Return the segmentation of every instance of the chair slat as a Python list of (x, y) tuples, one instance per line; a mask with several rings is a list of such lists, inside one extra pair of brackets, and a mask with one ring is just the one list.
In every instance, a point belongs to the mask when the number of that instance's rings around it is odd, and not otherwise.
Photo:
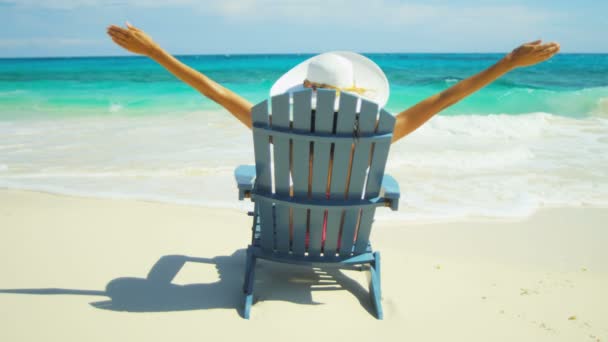
[(345, 210), (344, 217), (344, 221), (342, 229), (342, 236), (341, 236), (339, 252), (340, 256), (349, 256), (352, 252), (357, 225), (359, 219), (360, 213), (360, 209), (351, 209)]
[[(313, 159), (312, 192), (312, 198), (322, 199), (326, 198), (327, 185), (329, 168), (329, 161), (331, 144), (327, 142), (318, 142), (313, 139), (313, 148), (314, 154)], [(326, 133), (331, 133), (333, 126), (335, 92), (324, 90), (318, 90), (317, 97), (317, 106), (314, 120), (315, 132)]]
[(319, 89), (317, 92), (317, 102), (315, 118), (315, 127), (314, 131), (324, 133), (331, 133), (333, 128), (334, 115), (335, 91), (331, 90), (323, 89)]
[(343, 211), (342, 210), (338, 211), (329, 211), (326, 213), (327, 217), (326, 232), (326, 237), (325, 242), (323, 248), (323, 252), (325, 256), (335, 256), (338, 251), (338, 246), (340, 227), (342, 216)]
[(294, 255), (301, 256), (305, 255), (305, 249), (307, 226), (307, 222), (308, 210), (299, 208), (293, 208), (293, 241), (292, 250)]
[[(365, 178), (371, 150), (371, 144), (367, 142), (359, 142), (354, 144), (354, 149), (350, 180), (348, 187), (348, 199), (360, 199), (362, 195)], [(343, 256), (348, 255), (352, 252), (355, 236), (360, 220), (361, 210), (350, 209), (346, 211), (342, 231), (340, 253)], [(378, 108), (377, 104), (368, 101), (362, 100), (361, 109), (358, 120), (359, 134), (369, 134), (375, 131)]]
[[(277, 194), (284, 195), (289, 195), (289, 139), (283, 136), (273, 136), (274, 162), (274, 168), (275, 190)], [(289, 115), (290, 109), (289, 94), (283, 94), (272, 98), (272, 127), (275, 128), (289, 129), (290, 121)]]
[[(293, 140), (292, 160), (293, 166), (292, 172), (293, 184), (293, 193), (295, 200), (308, 198), (309, 178), (310, 143), (302, 140)], [(312, 90), (297, 92), (293, 94), (293, 131), (304, 133), (310, 132), (311, 128), (311, 104)], [(299, 256), (303, 256), (305, 252), (305, 245), (307, 226), (308, 210), (299, 208), (293, 208), (293, 241), (292, 250), (295, 255)]]
[[(257, 191), (262, 191), (266, 193), (270, 193), (272, 188), (271, 182), (270, 165), (270, 148), (269, 139), (263, 134), (254, 132), (254, 149), (256, 164), (256, 183)], [(266, 100), (253, 107), (252, 112), (252, 118), (254, 126), (263, 127), (269, 127), (268, 105)]]
[[(256, 164), (256, 191), (261, 193), (270, 194), (272, 191), (271, 174), (270, 159), (270, 143), (268, 137), (265, 135), (254, 131), (254, 149)], [(258, 207), (260, 220), (260, 242), (263, 249), (270, 250), (274, 250), (274, 219), (272, 203), (260, 203)], [(252, 108), (252, 119), (254, 126), (267, 128), (269, 125), (268, 105), (267, 101), (263, 101)]]
[[(293, 164), (293, 177), (294, 195), (295, 199), (308, 197), (309, 177), (310, 143), (302, 140), (294, 140), (292, 156)], [(302, 133), (307, 133), (311, 131), (311, 91), (299, 92), (294, 94), (293, 121), (293, 130)]]
[(305, 90), (293, 94), (293, 130), (299, 132), (306, 133), (310, 132), (311, 128), (311, 110), (312, 112), (311, 104), (312, 90)]
[[(353, 159), (351, 170), (351, 175), (349, 187), (349, 199), (361, 199), (367, 168), (369, 164), (369, 159), (372, 143), (364, 141), (362, 142), (355, 143)], [(359, 116), (359, 123), (358, 123), (360, 134), (369, 134), (374, 133), (375, 129), (378, 106), (375, 104), (368, 101), (362, 101), (361, 108), (361, 112)]]
[(275, 204), (275, 222), (276, 244), (276, 250), (286, 253), (290, 251), (290, 222), (289, 218), (290, 214), (290, 210), (289, 206), (279, 204)]
[[(274, 171), (275, 191), (278, 195), (289, 196), (290, 158), (290, 143), (288, 138), (284, 136), (273, 136), (274, 162)], [(287, 205), (281, 204), (275, 204), (275, 221), (276, 249), (281, 252), (287, 253), (290, 248), (290, 230), (289, 215), (290, 209)], [(272, 111), (272, 128), (289, 129), (290, 123), (290, 112), (289, 93), (272, 97), (271, 107)]]
[[(373, 143), (373, 153), (369, 171), (365, 193), (365, 198), (372, 198), (378, 196), (385, 168), (387, 158), (390, 146), (390, 141)], [(355, 245), (355, 253), (363, 253), (367, 247), (374, 215), (375, 208), (363, 209), (363, 211), (357, 237), (357, 241)], [(382, 110), (380, 112), (378, 125), (376, 131), (379, 134), (389, 133), (393, 130), (395, 122), (395, 118), (386, 111)]]
[[(370, 167), (366, 188), (365, 198), (370, 198), (378, 196), (380, 190), (390, 146), (389, 140), (384, 142), (378, 142), (374, 143), (373, 155)], [(379, 134), (384, 134), (392, 131), (395, 123), (395, 119), (392, 115), (381, 109), (377, 132)]]
[(261, 245), (264, 250), (270, 251), (274, 250), (275, 246), (274, 227), (274, 208), (271, 202), (266, 203), (260, 203), (259, 206), (260, 228), (261, 226), (260, 235), (260, 239)]
[(355, 246), (354, 250), (355, 254), (362, 253), (366, 251), (369, 241), (370, 232), (376, 207), (371, 208), (367, 208), (362, 210), (359, 226), (357, 233)]
[(308, 252), (310, 256), (319, 256), (321, 252), (322, 246), (323, 227), (323, 223), (325, 218), (325, 210), (314, 209), (310, 209), (309, 239)]
[[(335, 198), (339, 195), (344, 195), (347, 186), (346, 182), (349, 170), (349, 166), (351, 155), (352, 142), (345, 142), (343, 143), (336, 143), (334, 147), (333, 162), (331, 184), (331, 198)], [(342, 94), (340, 98), (340, 105), (337, 119), (336, 130), (336, 134), (343, 134), (354, 133), (354, 127), (356, 116), (356, 112), (357, 98), (349, 94)]]
[(376, 125), (378, 113), (379, 109), (377, 104), (366, 100), (361, 100), (361, 109), (359, 117), (359, 128), (361, 129), (361, 133), (370, 133), (374, 132)]
[[(334, 148), (331, 177), (330, 194), (330, 199), (344, 199), (347, 187), (346, 183), (349, 171), (352, 143), (350, 142), (342, 142), (338, 143), (334, 143)], [(339, 108), (336, 125), (336, 134), (342, 134), (353, 133), (356, 116), (357, 97), (345, 93), (340, 96)], [(342, 217), (344, 211), (328, 211), (326, 238), (324, 248), (324, 254), (329, 255), (336, 255), (338, 248), (339, 239)]]
[[(327, 185), (329, 170), (329, 166), (331, 143), (315, 141), (313, 137), (313, 162), (312, 187), (312, 199), (326, 200)], [(333, 128), (335, 91), (319, 89), (317, 95), (316, 111), (314, 121), (314, 132), (331, 133)], [(310, 224), (309, 228), (310, 234), (309, 251), (309, 255), (314, 256), (320, 255), (322, 247), (323, 228), (326, 215), (326, 211), (318, 209), (310, 209)]]
[(379, 134), (385, 134), (393, 132), (396, 119), (393, 115), (386, 111), (387, 110), (382, 109), (380, 112), (378, 127), (376, 132)]

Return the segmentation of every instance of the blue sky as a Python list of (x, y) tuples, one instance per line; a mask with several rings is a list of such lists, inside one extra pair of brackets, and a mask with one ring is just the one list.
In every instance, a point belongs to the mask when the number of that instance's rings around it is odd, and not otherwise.
[(336, 0), (216, 0), (0, 0), (0, 57), (128, 55), (105, 36), (106, 27), (111, 23), (122, 24), (127, 20), (149, 33), (162, 47), (175, 54), (297, 53), (308, 53), (342, 49), (364, 52), (506, 52), (523, 42), (540, 38), (561, 43), (563, 52), (608, 52), (608, 40), (605, 35), (608, 30), (608, 1), (579, 0), (575, 1), (523, 1), (471, 0), (458, 1)]

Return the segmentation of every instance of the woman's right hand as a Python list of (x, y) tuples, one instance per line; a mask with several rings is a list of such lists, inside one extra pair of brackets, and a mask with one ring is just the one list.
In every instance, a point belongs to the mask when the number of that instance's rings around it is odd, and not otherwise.
[(127, 50), (134, 53), (151, 57), (151, 56), (161, 49), (144, 31), (131, 25), (127, 21), (126, 25), (127, 29), (114, 25), (109, 26), (107, 30), (108, 34), (115, 43)]
[(540, 39), (532, 42), (526, 43), (520, 46), (507, 55), (504, 59), (511, 68), (524, 67), (530, 66), (547, 60), (554, 56), (560, 49), (560, 44), (553, 42), (543, 44)]

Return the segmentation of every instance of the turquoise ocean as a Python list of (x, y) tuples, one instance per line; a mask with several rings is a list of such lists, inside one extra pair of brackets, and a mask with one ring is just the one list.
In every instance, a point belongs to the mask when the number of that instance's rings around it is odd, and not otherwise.
[[(232, 170), (237, 164), (252, 163), (252, 142), (248, 130), (223, 109), (176, 79), (161, 67), (143, 57), (0, 59), (0, 187), (104, 198), (127, 198), (219, 207), (239, 207), (232, 178)], [(517, 69), (472, 96), (445, 110), (417, 131), (394, 145), (389, 158), (388, 170), (400, 182), (404, 198), (402, 209), (396, 213), (385, 213), (381, 217), (411, 221), (452, 220), (473, 217), (505, 218), (526, 216), (543, 207), (608, 206), (608, 54), (560, 54), (549, 61), (532, 67)], [(490, 66), (501, 58), (502, 54), (422, 54), (366, 54), (384, 70), (391, 85), (391, 95), (386, 108), (394, 114)], [(266, 98), (274, 81), (291, 68), (312, 55), (206, 55), (177, 56), (180, 60), (255, 103)]]

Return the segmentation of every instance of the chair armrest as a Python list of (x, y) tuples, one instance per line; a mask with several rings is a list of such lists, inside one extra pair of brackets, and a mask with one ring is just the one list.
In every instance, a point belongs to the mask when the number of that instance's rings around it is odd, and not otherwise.
[(400, 191), (399, 186), (395, 179), (391, 175), (385, 174), (382, 181), (381, 188), (381, 193), (383, 193), (384, 198), (388, 200), (391, 210), (396, 211), (398, 208), (400, 195)]
[(256, 176), (256, 170), (254, 165), (241, 165), (236, 168), (234, 173), (238, 188), (239, 192), (239, 200), (243, 200), (244, 198), (248, 196), (253, 189)]

